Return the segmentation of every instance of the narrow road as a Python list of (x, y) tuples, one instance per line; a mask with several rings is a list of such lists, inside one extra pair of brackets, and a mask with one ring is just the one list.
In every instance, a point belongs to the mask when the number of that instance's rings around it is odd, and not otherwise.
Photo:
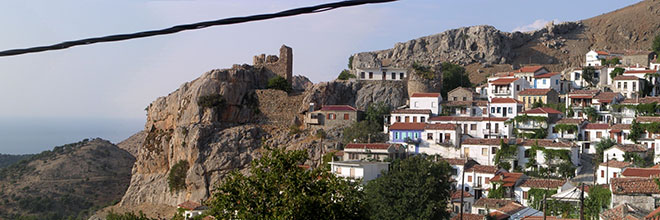
[(582, 168), (578, 174), (571, 180), (574, 182), (578, 182), (582, 183), (593, 184), (594, 180), (594, 175), (595, 167), (593, 164), (593, 155), (591, 154), (583, 154), (580, 162), (582, 166)]

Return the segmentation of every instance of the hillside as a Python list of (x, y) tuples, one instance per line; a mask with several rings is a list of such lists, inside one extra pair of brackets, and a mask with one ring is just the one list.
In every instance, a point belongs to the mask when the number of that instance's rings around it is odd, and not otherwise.
[(118, 202), (128, 185), (130, 178), (131, 168), (135, 160), (130, 154), (107, 141), (99, 139), (92, 139), (57, 147), (50, 151), (46, 151), (1, 170), (0, 172), (0, 219), (15, 219), (21, 216), (36, 219), (63, 219), (68, 217), (79, 218), (85, 218), (94, 212), (94, 210)]
[(0, 154), (0, 169), (3, 168), (7, 167), (20, 161), (24, 159), (30, 158), (30, 157), (34, 155), (30, 154), (18, 155)]
[(581, 65), (584, 61), (584, 55), (591, 49), (621, 50), (626, 49), (650, 49), (651, 43), (660, 28), (660, 1), (648, 0), (636, 4), (585, 20), (555, 24), (550, 24), (539, 30), (524, 33), (518, 32), (511, 33), (498, 30), (491, 26), (486, 25), (458, 28), (396, 44), (391, 49), (353, 54), (353, 67), (357, 68), (382, 64), (390, 64), (402, 66), (409, 66), (414, 62), (430, 65), (437, 65), (443, 62), (450, 62), (464, 65), (470, 74), (471, 81), (475, 84), (481, 84), (489, 74), (515, 69), (522, 65), (535, 64), (543, 64), (552, 71), (560, 71), (568, 67)]

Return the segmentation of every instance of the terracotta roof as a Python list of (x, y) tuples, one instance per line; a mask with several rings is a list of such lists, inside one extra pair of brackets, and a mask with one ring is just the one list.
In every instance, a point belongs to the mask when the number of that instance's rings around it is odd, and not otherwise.
[(531, 109), (529, 110), (524, 112), (524, 113), (531, 114), (562, 114), (562, 112), (560, 112), (552, 108), (546, 107), (540, 107), (538, 108)]
[(358, 110), (353, 107), (348, 105), (325, 105), (320, 109), (323, 111), (356, 111)]
[(474, 102), (476, 106), (488, 106), (489, 102), (486, 100), (479, 100)]
[(448, 92), (448, 93), (452, 93), (456, 91), (461, 90), (467, 91), (472, 93), (476, 92), (473, 89), (464, 87), (458, 87), (454, 89)]
[(584, 129), (589, 130), (605, 130), (610, 128), (609, 124), (599, 123), (589, 123), (584, 126)]
[(614, 147), (624, 152), (644, 152), (648, 151), (648, 149), (638, 144), (627, 144), (623, 145), (615, 145)]
[(461, 220), (459, 219), (466, 220), (483, 220), (485, 216), (476, 214), (463, 213), (462, 215), (463, 215), (461, 219), (461, 214), (459, 214), (451, 218), (451, 220)]
[(452, 192), (451, 197), (452, 201), (454, 199), (460, 199), (461, 195), (461, 193), (463, 193), (463, 197), (466, 198), (474, 196), (473, 195), (466, 191), (462, 190), (460, 191), (456, 191)]
[(639, 80), (641, 79), (635, 76), (625, 75), (619, 75), (615, 77), (614, 76), (613, 80)]
[(519, 79), (520, 78), (500, 78), (496, 80), (494, 80), (488, 83), (495, 85), (508, 85), (515, 81)]
[(611, 126), (610, 129), (615, 130), (620, 130), (617, 132), (620, 132), (622, 130), (630, 130), (631, 128), (631, 124), (615, 124)]
[(573, 144), (564, 142), (555, 142), (554, 140), (550, 139), (523, 139), (519, 145), (524, 146), (533, 146), (538, 143), (539, 147), (558, 147), (567, 148), (576, 147)]
[(392, 111), (391, 110), (391, 114), (429, 114), (429, 115), (433, 112), (429, 109), (397, 109)]
[(626, 70), (628, 71), (624, 71), (624, 75), (625, 73), (632, 74), (649, 73), (655, 73), (659, 71), (655, 70)]
[(488, 138), (490, 139), (480, 138), (469, 138), (462, 141), (462, 144), (471, 145), (500, 145), (502, 140), (505, 142), (503, 143), (509, 143), (509, 140), (507, 139), (494, 139)]
[(519, 186), (523, 187), (538, 188), (542, 188), (549, 189), (558, 188), (564, 185), (566, 182), (565, 180), (547, 179), (543, 179), (531, 178), (523, 181), (523, 183)]
[(521, 173), (501, 173), (490, 179), (491, 182), (502, 182), (502, 186), (509, 187), (515, 186), (515, 183), (525, 174)]
[(472, 207), (482, 207), (492, 209), (497, 209), (511, 203), (514, 203), (514, 201), (501, 199), (485, 198), (481, 198), (474, 203)]
[(556, 75), (557, 75), (561, 74), (557, 72), (550, 72), (548, 73), (547, 73), (535, 76), (534, 78), (549, 78)]
[(556, 122), (556, 124), (569, 124), (580, 125), (586, 120), (582, 119), (566, 118), (564, 118)]
[(436, 98), (440, 96), (440, 93), (414, 93), (409, 97), (427, 97)]
[(653, 180), (653, 178), (635, 177), (629, 177), (625, 178), (611, 178), (611, 189), (613, 194), (623, 195), (628, 194), (660, 194), (660, 190)]
[(499, 77), (507, 77), (514, 76), (515, 73), (513, 72), (497, 72), (499, 73), (495, 73), (494, 76)]
[(595, 52), (599, 55), (609, 55), (609, 53), (604, 51), (600, 51), (596, 50)]
[(614, 160), (610, 160), (608, 164), (608, 162), (604, 162), (599, 165), (602, 166), (607, 166), (617, 168), (623, 168), (627, 167), (632, 166), (632, 163), (630, 162), (626, 162)]
[(492, 98), (491, 102), (492, 104), (501, 103), (523, 103), (518, 100), (511, 98)]
[(627, 177), (658, 177), (659, 174), (660, 176), (660, 169), (654, 168), (638, 168), (631, 167), (624, 169), (621, 175)]
[(456, 130), (457, 126), (456, 124), (427, 124), (425, 128), (425, 130)]
[(658, 218), (660, 214), (660, 207), (657, 208), (650, 213), (644, 218), (648, 219), (658, 219)]
[(615, 98), (619, 97), (623, 97), (620, 93), (614, 92), (602, 92), (600, 93), (593, 98), (600, 100), (598, 101), (602, 102), (606, 100), (609, 101), (610, 101)]
[(518, 203), (517, 203), (513, 202), (515, 203), (510, 203), (496, 210), (500, 212), (509, 215), (509, 216), (516, 213), (521, 210), (525, 208), (525, 207)]
[(645, 123), (660, 122), (660, 117), (658, 116), (640, 116), (636, 117), (635, 121), (639, 123)]
[(491, 117), (473, 117), (453, 116), (437, 116), (429, 118), (429, 121), (505, 121), (509, 120), (509, 118)]
[(600, 215), (601, 219), (606, 220), (625, 220), (623, 219), (630, 220), (637, 219), (642, 220), (643, 218), (643, 213), (642, 215), (643, 210), (626, 203), (624, 203), (613, 208), (604, 210), (604, 211), (600, 213)]
[(466, 158), (443, 158), (441, 159), (447, 162), (451, 165), (461, 165), (461, 166), (467, 163), (468, 161), (468, 159)]
[(622, 104), (636, 104), (641, 103), (646, 104), (656, 102), (656, 103), (660, 103), (660, 97), (643, 97), (645, 98), (633, 99), (626, 99), (622, 101)]
[(544, 68), (545, 67), (537, 65), (535, 66), (526, 66), (522, 67), (517, 71), (520, 72), (536, 72)]
[(391, 145), (392, 144), (382, 143), (349, 143), (343, 148), (348, 149), (388, 149)]
[(443, 105), (448, 106), (471, 106), (475, 104), (475, 102), (473, 101), (450, 101), (443, 103)]
[(389, 128), (389, 130), (424, 130), (425, 126), (426, 128), (426, 123), (393, 123)]
[(337, 151), (333, 153), (335, 154), (333, 155), (341, 157), (344, 156), (344, 151)]
[(178, 207), (180, 207), (184, 209), (190, 210), (194, 210), (199, 207), (201, 206), (201, 204), (196, 202), (190, 201), (188, 200), (178, 205)]
[(588, 96), (592, 97), (596, 95), (601, 91), (598, 90), (574, 90), (569, 93), (569, 97), (578, 96)]
[(553, 89), (525, 89), (518, 94), (520, 95), (546, 95)]
[(496, 166), (479, 165), (475, 165), (465, 170), (467, 171), (465, 172), (487, 173), (488, 174), (495, 174), (498, 170)]

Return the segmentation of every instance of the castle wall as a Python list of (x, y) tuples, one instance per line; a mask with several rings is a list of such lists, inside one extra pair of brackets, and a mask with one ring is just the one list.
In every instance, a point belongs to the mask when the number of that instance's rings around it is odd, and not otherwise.
[(287, 79), (288, 83), (291, 84), (293, 76), (292, 77), (293, 65), (293, 56), (292, 49), (284, 44), (280, 49), (280, 53), (279, 57), (274, 55), (269, 55), (261, 54), (253, 57), (253, 65), (263, 67), (284, 78)]

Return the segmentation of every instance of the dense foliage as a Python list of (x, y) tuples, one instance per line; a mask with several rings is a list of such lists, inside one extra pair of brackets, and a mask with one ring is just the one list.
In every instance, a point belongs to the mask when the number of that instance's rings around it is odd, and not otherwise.
[(345, 70), (342, 70), (337, 78), (337, 79), (342, 80), (349, 80), (351, 78), (356, 78), (356, 76), (352, 74), (351, 74), (349, 70), (343, 69)]
[(0, 154), (0, 169), (7, 167), (20, 161), (26, 159), (28, 159), (34, 155), (32, 154), (16, 155)]
[(597, 143), (596, 146), (596, 153), (593, 159), (593, 163), (596, 164), (600, 164), (603, 160), (603, 155), (604, 151), (610, 148), (615, 145), (616, 145), (616, 142), (612, 139), (604, 139)]
[(420, 77), (424, 79), (431, 80), (435, 78), (435, 73), (432, 68), (432, 67), (420, 64), (416, 62), (415, 61), (412, 65), (412, 67), (415, 71), (416, 74)]
[(660, 54), (660, 34), (656, 36), (653, 41), (652, 45), (652, 49), (656, 54)]
[(386, 104), (382, 102), (372, 103), (367, 107), (365, 114), (365, 120), (353, 123), (352, 125), (344, 129), (342, 139), (344, 143), (358, 142), (359, 143), (378, 142), (382, 142), (387, 141), (388, 137), (382, 131), (384, 120), (384, 115), (389, 114), (391, 108)]
[(587, 116), (587, 118), (590, 122), (595, 123), (597, 120), (599, 115), (598, 114), (596, 110), (592, 107), (587, 107), (582, 109), (583, 113)]
[(452, 90), (458, 87), (472, 87), (470, 80), (468, 75), (463, 67), (457, 64), (453, 64), (448, 62), (444, 62), (441, 66), (442, 74), (442, 86), (441, 93), (443, 97), (447, 97), (447, 93)]
[(585, 219), (595, 220), (599, 219), (599, 215), (601, 212), (609, 207), (611, 198), (611, 191), (607, 188), (600, 186), (596, 185), (591, 187), (589, 191), (588, 197), (586, 197), (584, 201), (584, 205)]
[(620, 63), (620, 59), (617, 57), (615, 57), (611, 59), (603, 59), (599, 60), (601, 61), (601, 66), (614, 66)]
[(365, 114), (365, 120), (366, 120), (379, 125), (381, 127), (383, 126), (384, 122), (384, 116), (390, 113), (391, 109), (389, 105), (388, 105), (383, 102), (379, 102), (375, 103), (371, 103), (367, 108)]
[(517, 154), (517, 147), (514, 145), (510, 145), (502, 140), (500, 140), (500, 147), (497, 151), (494, 157), (494, 161), (495, 165), (503, 169), (510, 170), (511, 170), (512, 166), (512, 165), (511, 161), (514, 160)]
[(639, 125), (641, 124), (635, 121), (637, 120), (633, 120), (631, 127), (630, 134), (628, 135), (628, 139), (636, 143), (638, 142), (638, 138), (639, 140), (645, 132), (645, 130), (642, 125)]
[(644, 158), (639, 155), (640, 154), (629, 152), (625, 152), (623, 156), (625, 162), (631, 162), (637, 167), (646, 167), (647, 165), (647, 163)]
[(284, 77), (280, 76), (276, 76), (269, 79), (267, 85), (266, 89), (274, 89), (281, 90), (287, 92), (287, 93), (292, 91), (292, 87)]
[(610, 71), (610, 76), (612, 79), (619, 75), (622, 75), (625, 71), (625, 69), (620, 67), (616, 67), (615, 69), (614, 67), (614, 71), (613, 69), (611, 73)]
[(209, 205), (209, 214), (219, 219), (365, 219), (365, 212), (364, 193), (358, 189), (358, 182), (352, 182), (338, 177), (323, 169), (306, 170), (298, 166), (308, 160), (308, 153), (304, 151), (287, 151), (276, 149), (269, 149), (262, 158), (253, 160), (249, 169), (250, 175), (244, 175), (236, 171), (229, 175), (217, 188)]
[(353, 58), (354, 60), (353, 56), (349, 56), (348, 60), (348, 64), (347, 65), (349, 69), (353, 69)]
[(433, 156), (418, 155), (402, 160), (397, 160), (392, 163), (390, 170), (380, 177), (367, 183), (364, 189), (368, 206), (368, 215), (370, 219), (448, 219), (450, 216), (447, 209), (448, 202), (450, 195), (450, 173), (451, 168), (448, 163)]
[(185, 183), (187, 172), (189, 168), (189, 166), (188, 162), (184, 160), (181, 160), (175, 164), (170, 170), (167, 180), (168, 181), (168, 185), (171, 191), (178, 191), (185, 188), (186, 187), (186, 183)]
[(590, 66), (589, 66), (582, 68), (582, 79), (587, 82), (589, 86), (592, 86), (597, 83), (598, 78), (595, 78), (596, 71), (594, 67)]
[(207, 108), (220, 108), (224, 107), (226, 101), (225, 100), (223, 96), (219, 94), (209, 94), (211, 95), (206, 95), (198, 97), (198, 102), (197, 102), (200, 107)]
[(528, 205), (533, 208), (538, 210), (542, 210), (542, 204), (544, 197), (549, 198), (553, 195), (557, 193), (557, 189), (553, 190), (537, 188), (531, 188), (528, 192)]

